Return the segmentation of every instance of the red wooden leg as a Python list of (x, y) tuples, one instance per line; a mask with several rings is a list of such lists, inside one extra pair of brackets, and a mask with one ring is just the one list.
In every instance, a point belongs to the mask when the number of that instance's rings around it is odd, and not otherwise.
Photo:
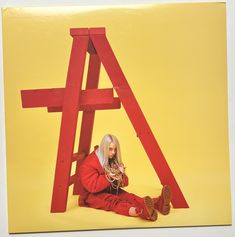
[[(84, 111), (83, 114), (81, 126), (80, 137), (79, 142), (78, 153), (82, 153), (83, 152), (87, 154), (87, 156), (90, 152), (90, 148), (92, 136), (93, 127), (95, 115), (95, 111)], [(97, 54), (91, 54), (90, 57), (88, 71), (86, 87), (86, 89), (93, 89), (98, 88), (99, 75), (100, 71), (100, 60)], [(73, 192), (73, 194), (79, 194), (79, 182), (75, 182)], [(78, 172), (79, 166), (79, 162), (77, 162), (76, 169), (76, 175)]]
[(51, 212), (64, 212), (66, 209), (70, 177), (72, 157), (74, 147), (74, 143), (77, 123), (79, 103), (83, 74), (85, 63), (86, 53), (88, 45), (89, 36), (87, 34), (86, 30), (83, 36), (72, 35), (73, 37), (73, 43), (71, 52), (69, 65), (66, 86), (64, 94), (62, 117), (57, 158), (55, 174), (51, 208)]
[(129, 85), (121, 69), (109, 43), (106, 37), (103, 29), (96, 29), (94, 30), (90, 29), (90, 35), (95, 48), (99, 57), (105, 68), (120, 99), (137, 134), (158, 176), (162, 184), (165, 185), (167, 184), (171, 186), (173, 195), (172, 200), (173, 207), (178, 208), (187, 208), (188, 205), (180, 188), (176, 181), (172, 172), (147, 122)]

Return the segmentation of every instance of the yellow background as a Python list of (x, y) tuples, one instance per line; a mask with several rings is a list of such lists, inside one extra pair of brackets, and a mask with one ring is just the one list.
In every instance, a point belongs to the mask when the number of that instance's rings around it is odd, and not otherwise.
[[(38, 8), (9, 8), (3, 10), (3, 35), (6, 129), (8, 200), (9, 230), (10, 233), (72, 230), (149, 227), (220, 225), (231, 225), (231, 204), (228, 143), (228, 129), (226, 63), (226, 24), (224, 3), (192, 3), (190, 4), (166, 4), (137, 6)], [(22, 109), (21, 104), (20, 90), (25, 89), (54, 88), (65, 86), (67, 70), (71, 47), (72, 39), (69, 35), (69, 28), (90, 27), (102, 27), (106, 27), (106, 34), (123, 71), (156, 138), (190, 206), (188, 209), (173, 209), (168, 216), (159, 215), (157, 222), (149, 222), (136, 218), (122, 216), (114, 213), (77, 206), (77, 196), (73, 196), (70, 189), (66, 213), (50, 213), (51, 196), (52, 192), (61, 117), (61, 113), (47, 113), (46, 108)], [(160, 183), (123, 108), (121, 110), (97, 111), (93, 134), (92, 147), (97, 144), (105, 133), (113, 133), (119, 138), (122, 149), (123, 160), (127, 168), (130, 184), (127, 190), (142, 196), (146, 195), (157, 196), (161, 188)], [(110, 87), (111, 83), (102, 67), (100, 82), (100, 88)]]

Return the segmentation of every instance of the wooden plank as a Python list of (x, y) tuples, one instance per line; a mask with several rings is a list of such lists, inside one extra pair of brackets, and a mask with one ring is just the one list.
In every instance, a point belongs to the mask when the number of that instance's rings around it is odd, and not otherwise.
[[(95, 115), (95, 110), (85, 110), (83, 113), (81, 125), (79, 142), (78, 147), (78, 152), (84, 152), (88, 155), (90, 152), (90, 148), (92, 137), (93, 128)], [(90, 54), (88, 70), (86, 86), (86, 90), (99, 88), (98, 87), (99, 78), (100, 70), (100, 65), (101, 65), (99, 57), (95, 54)], [(77, 179), (74, 185), (73, 194), (80, 194), (81, 187), (79, 185), (80, 182)], [(78, 162), (76, 166), (76, 170), (75, 173), (77, 174), (79, 169), (80, 163)]]
[[(22, 90), (21, 93), (22, 104), (23, 108), (45, 107), (62, 107), (64, 98), (65, 90), (64, 88), (57, 88), (53, 89), (48, 89), (26, 90)], [(80, 100), (79, 107), (82, 106), (89, 106), (105, 104), (109, 104), (113, 103), (113, 88), (106, 88), (104, 89), (90, 89), (82, 90)]]
[[(103, 103), (92, 105), (80, 105), (79, 110), (80, 111), (85, 111), (89, 112), (97, 110), (106, 110), (119, 109), (121, 108), (121, 104), (119, 98), (114, 97), (112, 103), (107, 103), (101, 104)], [(46, 109), (49, 111), (47, 112), (62, 112), (62, 107), (50, 107)]]
[(25, 108), (44, 107), (57, 107), (62, 106), (63, 102), (65, 88), (52, 88), (50, 89), (45, 89), (25, 90), (21, 90), (21, 95), (22, 107)]
[(80, 103), (80, 99), (82, 83), (84, 69), (85, 65), (85, 61), (89, 37), (87, 36), (73, 36), (73, 43), (71, 51), (70, 60), (68, 70), (66, 85), (64, 93), (62, 117), (58, 149), (54, 182), (51, 207), (51, 212), (63, 212), (66, 210), (68, 194), (72, 161), (72, 157), (74, 146), (78, 115), (78, 108)]

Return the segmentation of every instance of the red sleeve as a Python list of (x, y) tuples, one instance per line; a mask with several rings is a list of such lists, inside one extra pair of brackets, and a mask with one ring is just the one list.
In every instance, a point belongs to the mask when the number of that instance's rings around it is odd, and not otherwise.
[(125, 174), (123, 174), (123, 176), (122, 185), (120, 186), (124, 187), (128, 186), (129, 180), (128, 181), (128, 176)]
[(94, 193), (99, 192), (105, 189), (110, 186), (110, 184), (107, 179), (106, 180), (105, 174), (100, 174), (96, 168), (90, 164), (84, 164), (86, 165), (82, 165), (79, 170), (80, 179), (81, 183), (86, 190), (91, 193)]

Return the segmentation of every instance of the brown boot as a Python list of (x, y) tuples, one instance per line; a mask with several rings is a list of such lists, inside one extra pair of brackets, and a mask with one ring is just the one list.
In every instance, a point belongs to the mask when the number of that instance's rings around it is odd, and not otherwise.
[(158, 216), (157, 212), (154, 207), (154, 203), (153, 199), (148, 196), (147, 196), (143, 198), (143, 203), (141, 203), (140, 207), (138, 209), (139, 214), (138, 212), (139, 218), (140, 216), (143, 220), (144, 219), (152, 221), (156, 221)]
[(154, 204), (155, 209), (159, 211), (161, 214), (165, 215), (169, 214), (171, 206), (170, 205), (171, 200), (172, 196), (172, 195), (171, 191), (170, 186), (166, 185), (162, 187), (161, 195), (157, 198), (153, 198)]

